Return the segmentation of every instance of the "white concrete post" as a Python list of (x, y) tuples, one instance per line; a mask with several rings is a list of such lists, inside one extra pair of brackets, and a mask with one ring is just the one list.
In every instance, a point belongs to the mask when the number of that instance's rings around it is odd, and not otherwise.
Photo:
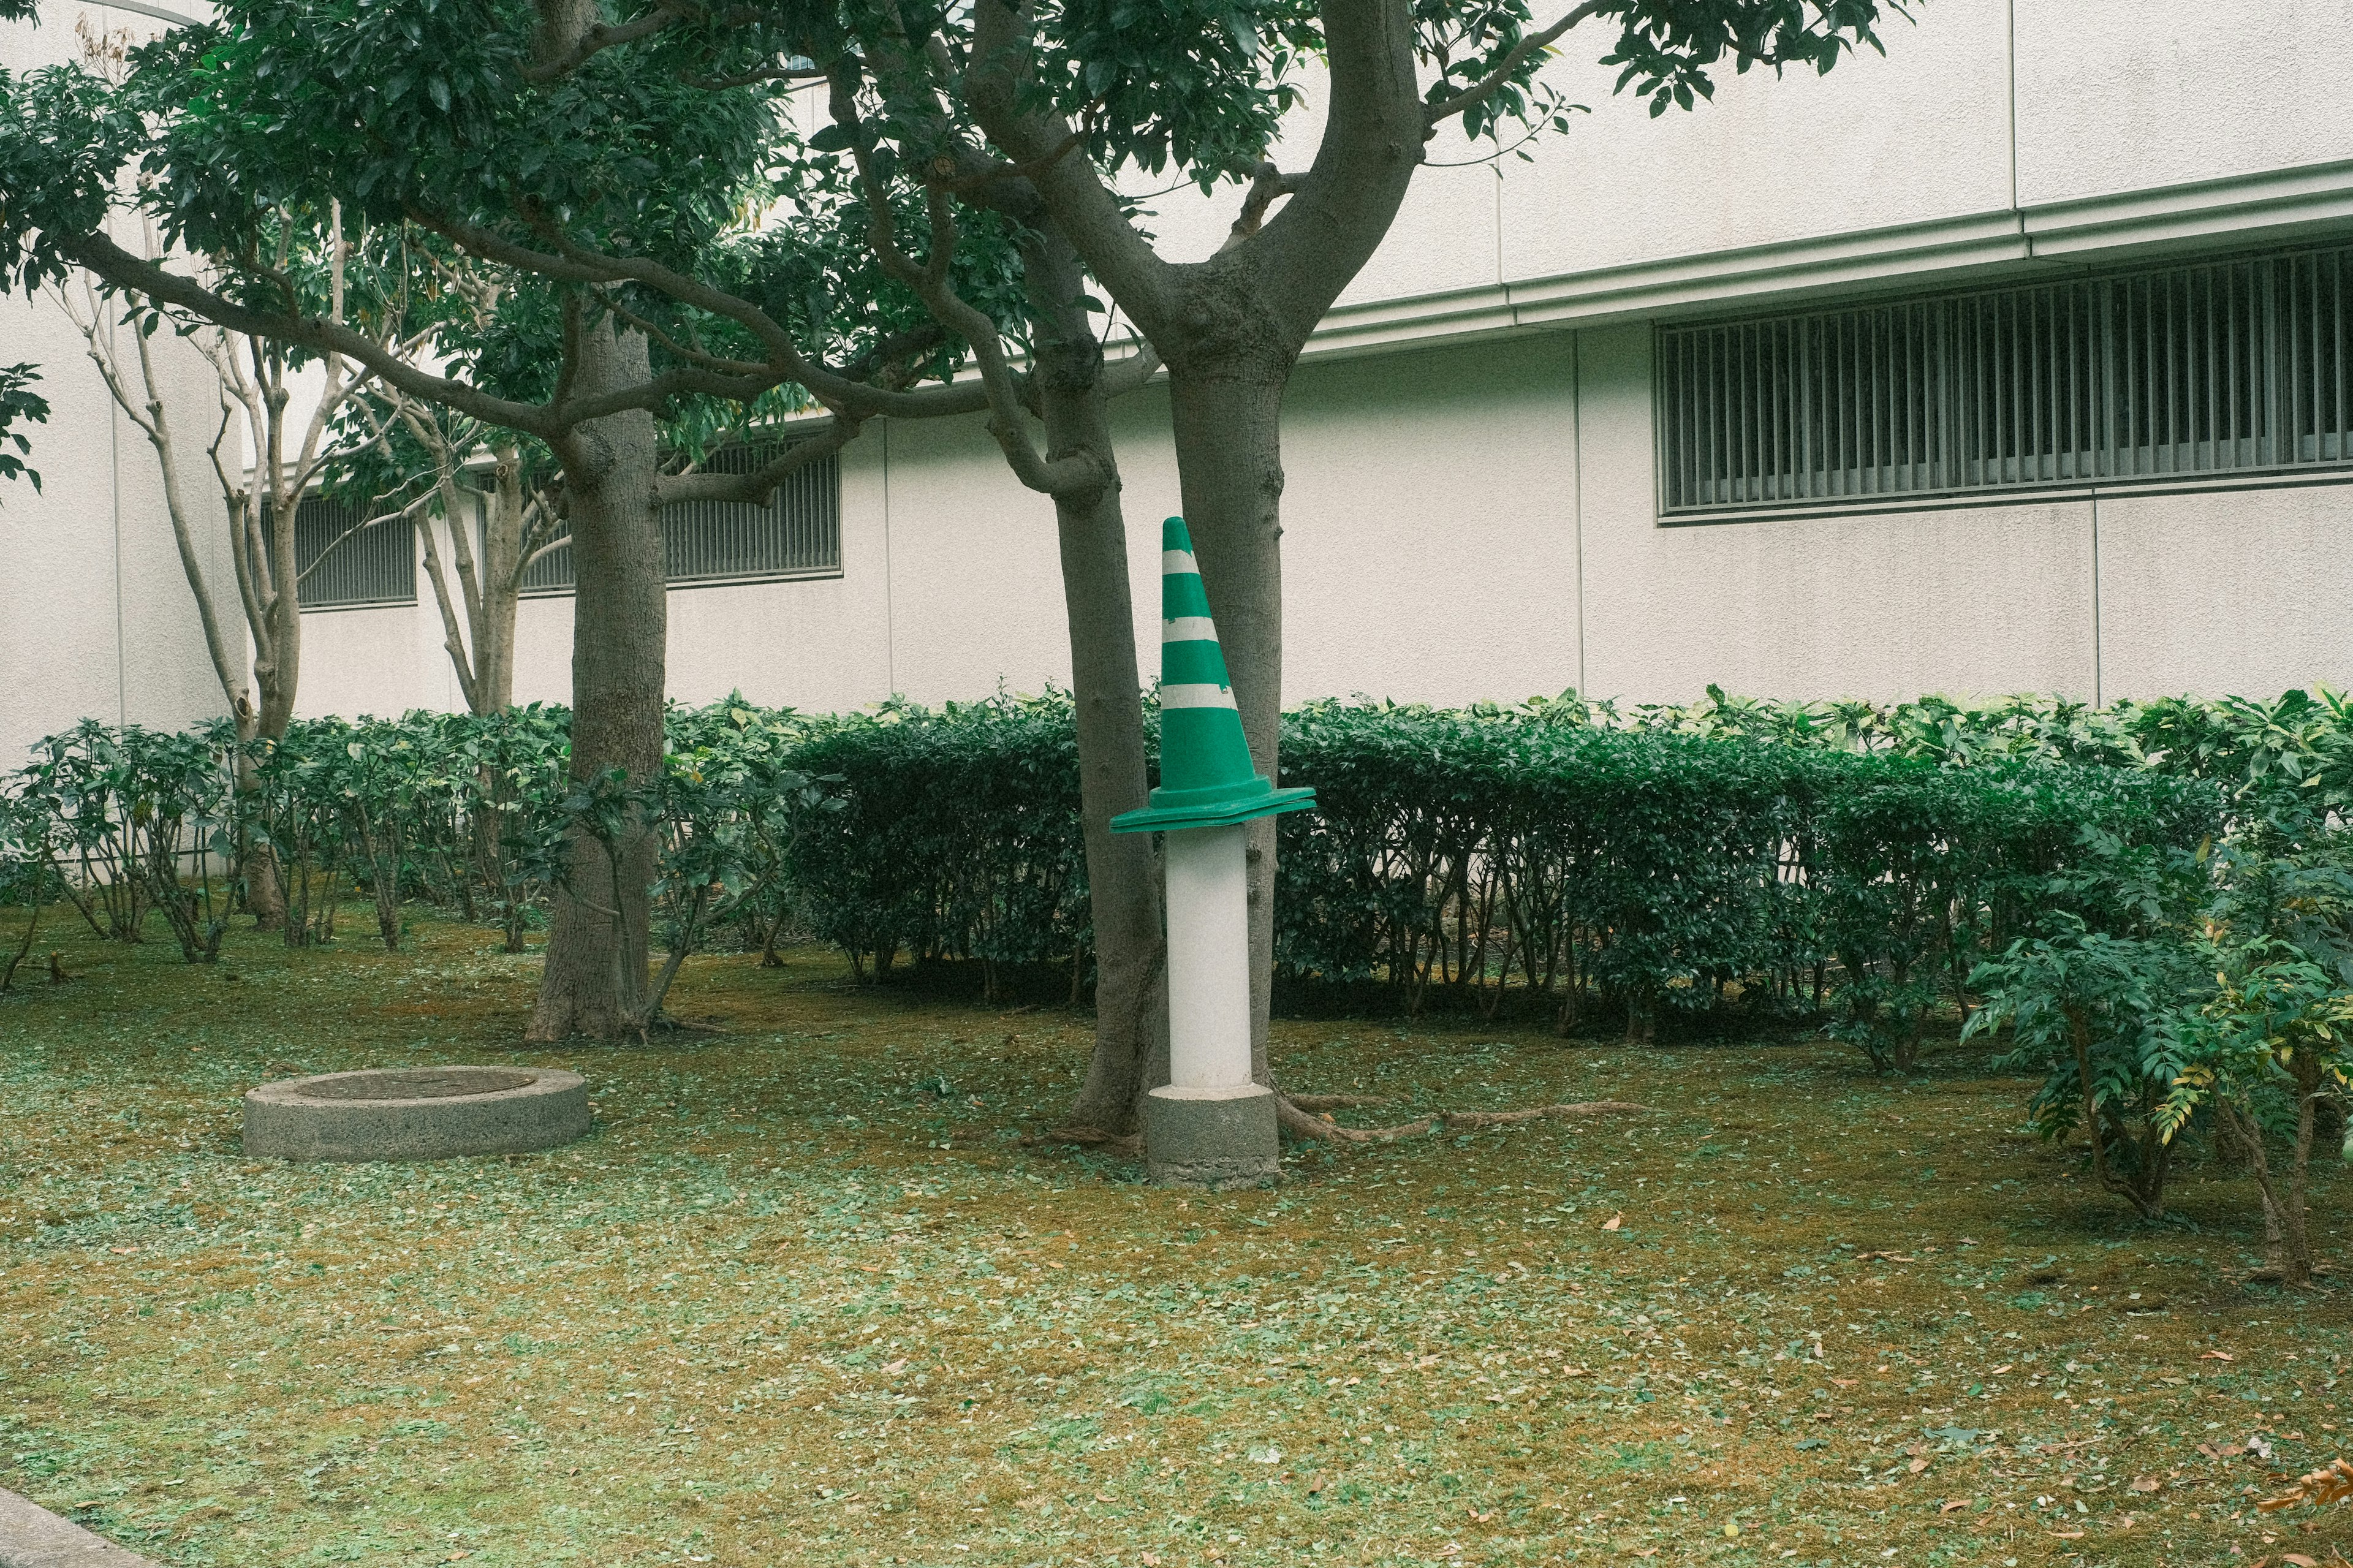
[(1239, 1089), (1250, 1086), (1250, 954), (1248, 940), (1245, 827), (1231, 825), (1167, 833), (1164, 839), (1167, 932), (1171, 1087), (1180, 1090)]

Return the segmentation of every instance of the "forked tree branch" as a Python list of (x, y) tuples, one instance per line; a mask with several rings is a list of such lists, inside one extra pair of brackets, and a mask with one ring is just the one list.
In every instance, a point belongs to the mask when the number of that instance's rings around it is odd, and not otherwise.
[(1029, 434), (1020, 395), (997, 322), (956, 292), (949, 278), (958, 237), (950, 194), (940, 184), (924, 186), (930, 247), (920, 265), (899, 246), (889, 188), (876, 168), (872, 147), (855, 104), (856, 80), (845, 68), (835, 72), (829, 106), (834, 122), (846, 132), (871, 216), (867, 236), (869, 247), (888, 274), (916, 294), (932, 316), (970, 344), (989, 409), (987, 427), (1017, 477), (1028, 488), (1049, 496), (1070, 496), (1109, 483), (1110, 477), (1090, 453), (1052, 459), (1039, 451)]
[(1545, 49), (1579, 23), (1611, 8), (1604, 0), (1591, 0), (1577, 6), (1551, 25), (1522, 39), (1487, 74), (1460, 92), (1424, 109), (1425, 133), (1432, 133), (1446, 121), (1486, 100), (1511, 81), (1527, 60)]
[(1017, 163), (1036, 167), (1031, 180), (1061, 230), (1098, 279), (1120, 300), (1146, 337), (1160, 341), (1173, 323), (1177, 270), (1134, 228), (1117, 196), (1085, 156), (1050, 156), (1079, 129), (1061, 117), (1034, 113), (1021, 107), (1026, 80), (1033, 73), (1035, 0), (973, 0), (971, 57), (961, 76), (962, 97), (985, 133)]

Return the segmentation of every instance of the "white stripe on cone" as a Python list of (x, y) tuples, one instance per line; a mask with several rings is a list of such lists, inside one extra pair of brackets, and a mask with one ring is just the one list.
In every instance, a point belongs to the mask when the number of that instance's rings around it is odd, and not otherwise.
[(1163, 575), (1180, 574), (1199, 574), (1194, 553), (1188, 551), (1163, 550)]
[(1207, 616), (1186, 616), (1163, 620), (1163, 644), (1190, 641), (1217, 641), (1212, 617)]
[(1236, 708), (1237, 704), (1229, 688), (1208, 683), (1192, 684), (1163, 685), (1161, 691), (1161, 705), (1164, 709)]

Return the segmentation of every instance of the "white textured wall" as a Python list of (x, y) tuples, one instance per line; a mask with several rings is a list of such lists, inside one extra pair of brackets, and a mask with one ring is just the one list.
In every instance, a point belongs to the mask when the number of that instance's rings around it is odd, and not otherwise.
[[(1304, 366), (1285, 406), (1286, 700), (1356, 694), (1447, 703), (1584, 690), (1641, 701), (1694, 700), (1709, 683), (1762, 697), (1896, 697), (2043, 691), (2110, 698), (2168, 691), (2268, 693), (2316, 680), (2352, 687), (2353, 485), (2101, 499), (2095, 587), (2093, 501), (2068, 499), (1861, 515), (1661, 526), (1656, 517), (1648, 328), (1628, 326)], [(1014, 482), (976, 420), (874, 426), (844, 458), (842, 578), (672, 592), (669, 688), (679, 700), (707, 702), (738, 688), (755, 700), (819, 711), (856, 708), (896, 691), (928, 702), (1068, 683), (1069, 663), (1050, 507)], [(455, 700), (429, 601), (413, 608), (311, 616), (306, 709), (350, 712)], [(1123, 404), (1118, 423), (1141, 666), (1156, 670), (1157, 525), (1177, 493), (1163, 399), (1154, 391)], [(527, 601), (519, 633), (519, 699), (567, 699), (571, 599)]]
[(1305, 365), (1294, 381), (1284, 409), (1285, 695), (1288, 699), (1353, 694), (1443, 702), (1554, 693), (1577, 683), (1577, 442), (1573, 337), (1564, 332), (1389, 358)]
[(2353, 16), (2343, 0), (2016, 0), (2021, 46), (2017, 63), (2021, 198), (2030, 205), (2353, 158), (2353, 114), (2348, 111), (2347, 83), (2353, 79)]
[(1585, 47), (1565, 54), (1546, 78), (1591, 110), (1567, 134), (1542, 143), (1534, 163), (1501, 162), (1503, 269), (1510, 279), (1523, 279), (2003, 209), (2010, 205), (2006, 0), (1936, 0), (1918, 8), (1916, 26), (1894, 18), (1885, 31), (1886, 58), (1864, 52), (1828, 74), (1721, 71), (1714, 100), (1652, 119), (1645, 100), (1611, 94), (1615, 70), (1592, 63), (1599, 50), (1590, 29), (1579, 29)]
[[(0, 771), (18, 765), (29, 742), (88, 716), (174, 728), (224, 710), (173, 539), (153, 449), (114, 406), (70, 321), (49, 300), (0, 298), (0, 363), (35, 362), (43, 374), (37, 389), (52, 405), (47, 423), (26, 427), (44, 491), (21, 482), (0, 488)], [(165, 334), (153, 343), (189, 474), (206, 571), (232, 594), (221, 504), (202, 450), (217, 413), (208, 368), (185, 344)], [(162, 29), (149, 19), (107, 6), (45, 6), (43, 25), (0, 24), (0, 65), (18, 72), (75, 58), (80, 47), (74, 21), (85, 16), (96, 29), (128, 28), (142, 39)]]
[(1649, 330), (1636, 326), (1582, 334), (1587, 686), (1593, 693), (1651, 701), (1694, 700), (1713, 681), (1734, 692), (1781, 698), (1906, 697), (1931, 691), (1982, 696), (2032, 689), (2090, 697), (2094, 681), (2092, 542), (2089, 503), (2032, 503), (1872, 516), (1660, 526), (1656, 521)]
[(2302, 489), (2107, 499), (2099, 503), (2103, 691), (2107, 698), (2227, 691), (2262, 697), (2319, 681), (2343, 690), (2353, 685), (2353, 485)]

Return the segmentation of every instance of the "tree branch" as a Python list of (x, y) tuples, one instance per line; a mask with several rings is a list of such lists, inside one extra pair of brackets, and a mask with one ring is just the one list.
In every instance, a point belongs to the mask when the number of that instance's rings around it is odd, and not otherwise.
[(665, 505), (684, 501), (727, 502), (765, 504), (790, 475), (843, 449), (860, 431), (860, 422), (838, 418), (826, 429), (796, 443), (772, 461), (749, 474), (715, 474), (706, 470), (659, 477), (656, 481), (657, 504)]
[(1241, 213), (1230, 228), (1229, 237), (1220, 247), (1221, 251), (1234, 248), (1259, 232), (1268, 209), (1275, 199), (1292, 195), (1301, 188), (1303, 176), (1283, 174), (1271, 161), (1258, 165)]
[(1160, 339), (1172, 324), (1176, 271), (1131, 224), (1117, 195), (1105, 184), (1088, 158), (1050, 155), (1077, 131), (1059, 117), (1026, 113), (1020, 107), (1021, 87), (1032, 74), (1034, 0), (974, 0), (971, 58), (962, 76), (963, 98), (985, 133), (1017, 163), (1036, 168), (1031, 179), (1057, 223), (1098, 279), (1119, 299), (1147, 337)]
[(555, 430), (543, 408), (491, 395), (466, 384), (421, 371), (368, 336), (344, 325), (297, 313), (265, 310), (244, 306), (199, 283), (128, 252), (102, 233), (58, 237), (58, 250), (111, 285), (138, 293), (241, 334), (268, 338), (322, 353), (338, 352), (370, 368), (389, 384), (427, 401), (439, 403), (489, 422), (545, 437)]
[(925, 261), (919, 265), (898, 246), (890, 193), (876, 168), (871, 147), (855, 106), (855, 80), (846, 69), (836, 71), (829, 107), (834, 120), (847, 133), (871, 216), (866, 240), (886, 272), (914, 292), (934, 318), (971, 345), (990, 412), (987, 426), (1018, 479), (1029, 489), (1051, 496), (1071, 495), (1108, 482), (1109, 477), (1090, 454), (1051, 460), (1039, 452), (1029, 433), (1018, 387), (1011, 374), (997, 322), (957, 293), (948, 279), (958, 236), (949, 193), (935, 184), (923, 188), (931, 239)]
[(1529, 58), (1546, 48), (1580, 22), (1610, 9), (1605, 0), (1587, 0), (1548, 26), (1525, 37), (1487, 75), (1455, 95), (1425, 108), (1423, 117), (1426, 134), (1434, 132), (1442, 122), (1484, 101), (1510, 81)]
[(552, 36), (571, 18), (544, 15), (538, 57), (520, 70), (523, 79), (535, 85), (546, 85), (570, 74), (603, 50), (632, 43), (663, 31), (687, 15), (688, 7), (664, 0), (655, 9), (628, 23), (616, 24), (598, 23), (575, 32), (570, 39), (560, 42)]

